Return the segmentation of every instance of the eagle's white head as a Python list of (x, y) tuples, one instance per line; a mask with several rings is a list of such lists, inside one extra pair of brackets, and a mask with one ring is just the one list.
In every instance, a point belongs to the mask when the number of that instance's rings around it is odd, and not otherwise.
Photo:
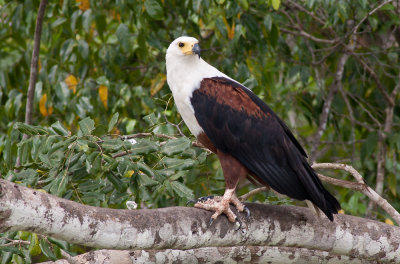
[(200, 57), (200, 52), (199, 41), (195, 38), (186, 36), (182, 36), (174, 40), (169, 46), (167, 50), (166, 56), (167, 64), (170, 59), (172, 59), (179, 60), (184, 58), (189, 60), (193, 58), (198, 56), (198, 60)]
[(195, 38), (186, 36), (182, 36), (174, 40), (169, 46), (166, 53), (167, 81), (174, 95), (178, 92), (188, 91), (188, 95), (195, 89), (199, 87), (200, 81), (204, 78), (219, 76), (225, 75), (204, 61), (200, 56), (200, 52), (199, 41)]

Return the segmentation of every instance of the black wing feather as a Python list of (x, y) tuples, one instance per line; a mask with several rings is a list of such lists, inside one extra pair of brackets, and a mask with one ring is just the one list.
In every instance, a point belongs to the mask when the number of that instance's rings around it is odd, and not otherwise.
[[(332, 220), (332, 213), (336, 213), (340, 206), (336, 199), (325, 189), (314, 171), (305, 159), (307, 156), (304, 150), (286, 125), (264, 102), (245, 87), (231, 80), (221, 77), (215, 77), (202, 80), (200, 88), (195, 91), (191, 99), (196, 118), (206, 134), (214, 145), (220, 150), (230, 154), (236, 158), (262, 181), (270, 186), (275, 190), (290, 197), (300, 200), (308, 199), (315, 204)], [(247, 107), (252, 106), (252, 113)]]

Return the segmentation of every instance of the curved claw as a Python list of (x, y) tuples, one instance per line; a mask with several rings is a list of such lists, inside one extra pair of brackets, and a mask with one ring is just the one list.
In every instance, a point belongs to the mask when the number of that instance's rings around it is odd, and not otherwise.
[(246, 214), (246, 218), (250, 217), (250, 211), (247, 206), (244, 206), (244, 211)]
[(194, 200), (189, 200), (186, 204), (187, 207), (188, 205), (193, 203), (194, 204), (198, 201), (196, 200), (192, 199)]
[(199, 202), (204, 202), (210, 199), (213, 199), (214, 197), (214, 195), (209, 195), (211, 196), (207, 196), (196, 198), (198, 199), (189, 200), (186, 204), (186, 205), (193, 204), (191, 203), (195, 204)]
[(211, 227), (212, 223), (213, 225), (214, 219), (211, 217), (208, 223), (208, 228)]
[(235, 220), (235, 225), (238, 225), (238, 228), (234, 230), (236, 231), (241, 229), (242, 225), (242, 223), (238, 217), (236, 217)]

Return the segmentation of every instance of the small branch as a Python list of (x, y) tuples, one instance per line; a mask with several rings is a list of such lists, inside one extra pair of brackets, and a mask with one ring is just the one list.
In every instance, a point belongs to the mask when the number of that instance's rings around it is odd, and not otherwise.
[(175, 124), (170, 122), (165, 115), (164, 116), (166, 123), (170, 125), (175, 127), (178, 131), (180, 135), (181, 136), (185, 136), (183, 132), (181, 130), (179, 126), (179, 124)]
[(334, 178), (326, 176), (321, 174), (317, 174), (319, 178), (323, 181), (331, 184), (337, 186), (343, 187), (349, 189), (358, 191), (362, 192), (365, 190), (365, 186), (366, 185), (355, 182), (352, 182), (344, 180)]
[(21, 240), (12, 240), (11, 242), (4, 244), (0, 245), (0, 250), (3, 247), (13, 246), (18, 245), (29, 245), (30, 243), (29, 241)]
[(353, 168), (352, 166), (344, 164), (326, 163), (317, 163), (312, 165), (313, 169), (317, 170), (320, 169), (334, 169), (343, 170), (348, 172), (356, 179), (357, 183), (365, 187), (360, 191), (364, 194), (369, 197), (372, 201), (378, 205), (383, 209), (400, 225), (400, 215), (393, 206), (388, 203), (387, 200), (382, 197), (376, 192), (366, 184), (363, 178), (358, 171)]
[(249, 197), (259, 193), (262, 192), (264, 192), (270, 190), (270, 188), (265, 186), (264, 187), (260, 187), (249, 192), (239, 197), (239, 200), (243, 202), (244, 201), (246, 201)]
[(46, 6), (48, 2), (47, 0), (41, 0), (38, 13), (36, 22), (36, 26), (34, 36), (34, 48), (33, 48), (31, 64), (29, 84), (27, 101), (26, 106), (25, 124), (32, 124), (33, 107), (35, 87), (37, 79), (38, 71), (39, 52), (42, 27), (44, 16)]
[(315, 42), (329, 44), (335, 44), (340, 40), (338, 39), (324, 39), (318, 38), (302, 30), (297, 29), (297, 31), (293, 31), (286, 28), (280, 28), (281, 31), (285, 33), (291, 34), (293, 35), (302, 36)]

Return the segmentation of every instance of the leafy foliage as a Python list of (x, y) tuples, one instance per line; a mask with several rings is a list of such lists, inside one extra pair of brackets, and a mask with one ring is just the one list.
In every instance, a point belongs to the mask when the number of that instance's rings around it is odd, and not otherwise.
[[(184, 204), (190, 198), (213, 193), (222, 193), (224, 187), (223, 174), (215, 157), (192, 145), (193, 138), (181, 121), (166, 83), (164, 52), (172, 39), (185, 34), (201, 39), (202, 58), (247, 86), (267, 102), (293, 129), (306, 149), (311, 149), (315, 143), (311, 140), (318, 131), (319, 123), (341, 57), (349, 40), (351, 29), (376, 6), (376, 1), (296, 1), (303, 9), (296, 8), (292, 1), (203, 0), (183, 1), (161, 0), (127, 1), (100, 1), (76, 0), (50, 1), (46, 9), (40, 49), (38, 82), (35, 91), (33, 126), (22, 123), (24, 119), (34, 31), (39, 1), (0, 1), (0, 173), (3, 178), (68, 199), (95, 206), (126, 208), (126, 201), (135, 201), (140, 207), (153, 208)], [(399, 18), (393, 5), (389, 4), (367, 17), (358, 30), (355, 49), (345, 64), (341, 90), (334, 94), (327, 124), (315, 154), (318, 161), (351, 163), (365, 178), (369, 185), (375, 185), (380, 143), (385, 145), (384, 165), (385, 181), (384, 196), (399, 210), (399, 165), (400, 136), (398, 132), (400, 112), (398, 106), (394, 107), (392, 130), (384, 132), (387, 104), (381, 90), (390, 94), (398, 83), (399, 64), (397, 35), (389, 35), (398, 30)], [(61, 258), (61, 250), (74, 255), (89, 249), (28, 232), (3, 233), (0, 239), (2, 263), (24, 263)], [(328, 186), (340, 201), (345, 212), (363, 216), (366, 212), (367, 198), (350, 190)], [(257, 194), (252, 200), (275, 203), (294, 203), (289, 200), (278, 200), (270, 194)], [(244, 183), (239, 190), (240, 195), (255, 187)], [(5, 246), (9, 240), (22, 240), (30, 243)], [(383, 220), (387, 217), (382, 211), (375, 211), (376, 217)], [(312, 35), (314, 39), (299, 34), (302, 30)], [(17, 157), (22, 165), (14, 172)], [(321, 41), (339, 39), (343, 43)], [(22, 141), (22, 134), (31, 135)], [(398, 95), (392, 99), (397, 104)], [(339, 174), (343, 178), (351, 177)]]

